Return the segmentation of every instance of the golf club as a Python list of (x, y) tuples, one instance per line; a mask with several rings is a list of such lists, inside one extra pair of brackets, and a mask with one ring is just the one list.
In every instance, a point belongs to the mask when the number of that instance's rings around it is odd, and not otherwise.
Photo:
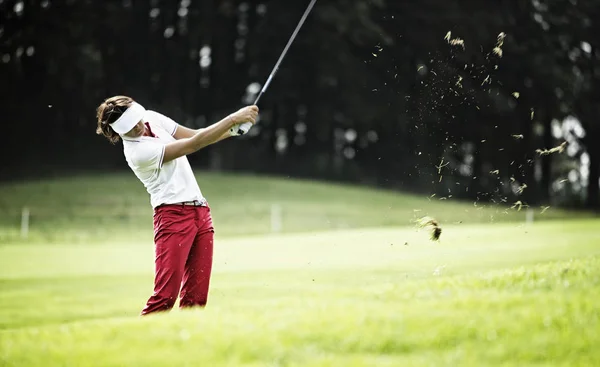
[[(317, 0), (311, 0), (311, 1), (295, 30), (288, 42), (275, 66), (272, 71), (263, 87), (255, 100), (254, 105), (257, 105), (260, 99), (263, 94), (267, 89), (271, 82), (288, 50), (313, 7)], [(246, 121), (246, 123), (234, 125), (231, 129), (230, 132), (232, 136), (237, 136), (246, 134), (252, 126), (252, 123)]]

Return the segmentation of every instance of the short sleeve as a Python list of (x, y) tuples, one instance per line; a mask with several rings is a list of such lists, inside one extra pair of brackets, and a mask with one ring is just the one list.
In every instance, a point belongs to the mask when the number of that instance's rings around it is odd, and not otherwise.
[(166, 131), (173, 137), (175, 133), (178, 125), (174, 120), (162, 114), (155, 111), (148, 111), (148, 115), (153, 121), (157, 123)]
[(140, 143), (136, 148), (135, 152), (131, 158), (132, 163), (139, 169), (144, 170), (154, 170), (162, 168), (164, 157), (165, 147), (163, 144), (151, 142), (147, 142), (143, 143)]

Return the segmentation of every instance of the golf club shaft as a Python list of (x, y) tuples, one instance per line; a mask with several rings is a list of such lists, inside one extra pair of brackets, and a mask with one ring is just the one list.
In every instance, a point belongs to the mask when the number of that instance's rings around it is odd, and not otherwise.
[[(278, 70), (281, 63), (286, 55), (288, 50), (295, 39), (298, 33), (312, 9), (317, 0), (312, 0), (303, 15), (294, 32), (290, 38), (287, 44), (263, 87), (262, 88), (257, 97), (254, 104), (257, 105), (264, 92), (266, 91)], [(249, 121), (240, 125), (234, 126), (233, 130), (237, 132), (238, 135), (242, 135), (248, 132), (252, 125)]]

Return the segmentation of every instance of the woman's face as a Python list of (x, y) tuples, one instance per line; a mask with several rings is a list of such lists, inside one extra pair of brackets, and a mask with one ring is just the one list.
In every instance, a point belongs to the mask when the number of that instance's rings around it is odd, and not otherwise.
[(130, 131), (125, 134), (124, 135), (131, 138), (135, 138), (139, 137), (143, 135), (145, 131), (145, 126), (143, 122), (139, 121)]

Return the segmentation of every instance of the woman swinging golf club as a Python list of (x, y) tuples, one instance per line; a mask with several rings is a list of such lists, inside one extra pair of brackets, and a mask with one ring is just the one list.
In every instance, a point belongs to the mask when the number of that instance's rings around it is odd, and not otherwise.
[(113, 145), (122, 139), (125, 158), (130, 168), (147, 189), (154, 212), (155, 272), (154, 291), (142, 311), (142, 315), (171, 310), (180, 295), (180, 308), (197, 306), (204, 307), (207, 302), (212, 267), (214, 231), (210, 208), (199, 187), (186, 156), (229, 137), (234, 126), (248, 122), (255, 124), (258, 114), (258, 107), (254, 105), (243, 108), (207, 128), (193, 130), (180, 125), (168, 117), (157, 112), (147, 110), (128, 96), (114, 96), (104, 101), (97, 109), (97, 134), (105, 136)]

